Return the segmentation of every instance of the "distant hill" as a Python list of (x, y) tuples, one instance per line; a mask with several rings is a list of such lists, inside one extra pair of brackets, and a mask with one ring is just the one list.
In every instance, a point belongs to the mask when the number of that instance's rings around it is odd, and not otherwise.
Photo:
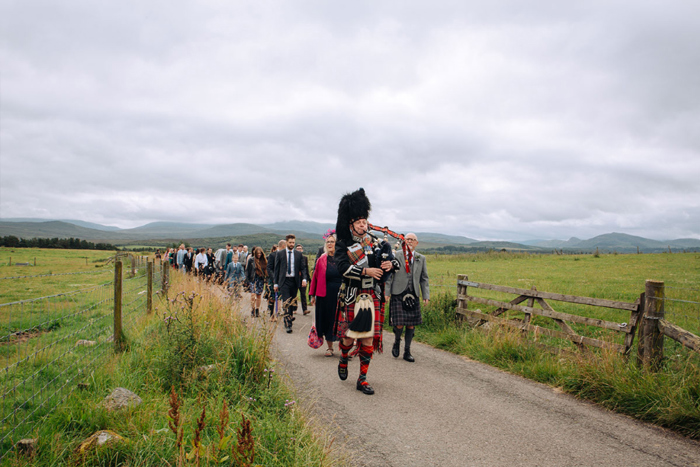
[(121, 229), (115, 226), (108, 226), (100, 224), (78, 220), (66, 219), (53, 219), (31, 218), (0, 218), (0, 222), (26, 222), (35, 223), (46, 222), (59, 221), (68, 223), (87, 228), (106, 231), (116, 231)]
[[(200, 245), (228, 242), (271, 244), (288, 233), (292, 233), (309, 245), (320, 244), (322, 235), (334, 224), (303, 221), (286, 221), (261, 225), (245, 223), (221, 224), (205, 224), (170, 222), (155, 222), (131, 229), (123, 229), (82, 221), (64, 221), (14, 218), (0, 220), (0, 236), (12, 235), (23, 238), (75, 238), (95, 242), (106, 242), (118, 245), (168, 245), (181, 240), (194, 240)], [(661, 241), (620, 233), (609, 233), (585, 240), (575, 237), (565, 240), (534, 240), (522, 242), (479, 241), (468, 237), (426, 232), (417, 232), (420, 242), (419, 250), (458, 252), (498, 250), (541, 252), (547, 253), (555, 249), (571, 253), (592, 251), (626, 253), (637, 252), (650, 253), (685, 250), (700, 251), (700, 240), (689, 238)], [(250, 241), (238, 241), (243, 237)]]
[(321, 235), (325, 234), (330, 229), (335, 229), (335, 224), (327, 223), (322, 223), (307, 221), (283, 221), (270, 224), (261, 224), (260, 226), (274, 231), (285, 232), (283, 231), (296, 232), (306, 232)]
[(91, 241), (96, 241), (111, 240), (120, 235), (116, 232), (106, 231), (82, 227), (78, 226), (74, 224), (60, 221), (36, 222), (6, 222), (0, 222), (0, 235), (5, 236), (13, 235), (20, 238), (75, 238)]
[(479, 241), (478, 240), (462, 236), (455, 236), (447, 235), (436, 233), (416, 232), (419, 242), (435, 243), (440, 244), (452, 244), (456, 245), (471, 244)]
[(128, 235), (135, 234), (139, 236), (148, 235), (155, 235), (159, 237), (164, 235), (173, 236), (192, 233), (210, 228), (215, 226), (215, 224), (198, 224), (190, 223), (168, 222), (153, 222), (136, 228), (119, 230), (120, 232)]

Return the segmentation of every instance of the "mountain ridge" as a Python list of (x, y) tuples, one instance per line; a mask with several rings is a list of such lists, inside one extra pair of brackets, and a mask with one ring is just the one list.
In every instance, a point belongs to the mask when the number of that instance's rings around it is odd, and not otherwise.
[[(141, 241), (192, 239), (205, 240), (211, 238), (231, 238), (257, 234), (284, 235), (291, 232), (298, 237), (317, 241), (328, 229), (334, 227), (332, 224), (307, 221), (284, 221), (266, 224), (235, 223), (229, 224), (205, 224), (170, 222), (153, 222), (135, 228), (111, 230), (85, 227), (77, 224), (92, 225), (109, 229), (109, 227), (83, 221), (64, 221), (54, 220), (40, 221), (36, 219), (19, 221), (10, 219), (0, 219), (0, 236), (12, 235), (23, 238), (67, 238), (71, 237), (91, 241), (108, 241), (115, 244), (126, 244)], [(549, 253), (553, 249), (571, 252), (589, 252), (597, 249), (603, 252), (659, 252), (671, 250), (700, 249), (700, 239), (686, 238), (670, 240), (654, 240), (618, 232), (609, 233), (586, 239), (572, 237), (568, 240), (536, 240), (519, 242), (503, 241), (481, 241), (467, 237), (427, 232), (416, 232), (421, 244), (428, 249), (434, 249), (446, 246), (460, 247), (455, 251), (498, 249)]]

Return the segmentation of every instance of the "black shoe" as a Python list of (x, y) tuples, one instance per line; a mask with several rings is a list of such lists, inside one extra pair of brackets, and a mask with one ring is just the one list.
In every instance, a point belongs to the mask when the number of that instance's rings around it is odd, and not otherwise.
[(292, 333), (292, 329), (291, 326), (285, 326), (285, 329), (287, 333)]
[(339, 378), (343, 381), (346, 380), (348, 376), (348, 371), (347, 366), (344, 368), (341, 367), (339, 362), (338, 371)]
[(392, 355), (394, 358), (398, 358), (400, 351), (400, 341), (397, 340), (393, 345), (392, 350)]
[(368, 383), (362, 384), (359, 380), (357, 383), (356, 389), (363, 392), (364, 394), (369, 395), (373, 395), (375, 391), (374, 390)]
[(415, 361), (414, 357), (409, 353), (411, 352), (404, 352), (403, 359), (406, 361), (411, 362), (415, 362)]

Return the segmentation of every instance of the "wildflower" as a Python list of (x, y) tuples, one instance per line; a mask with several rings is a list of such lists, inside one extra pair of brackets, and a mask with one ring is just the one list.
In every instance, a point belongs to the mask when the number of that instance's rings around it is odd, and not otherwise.
[(295, 404), (297, 402), (293, 400), (292, 401), (288, 400), (285, 401), (287, 402), (283, 405), (286, 407), (289, 407)]

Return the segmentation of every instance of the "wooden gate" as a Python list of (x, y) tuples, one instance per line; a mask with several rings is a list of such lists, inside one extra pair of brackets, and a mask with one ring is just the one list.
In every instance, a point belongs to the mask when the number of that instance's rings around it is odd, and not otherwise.
[[(519, 329), (524, 332), (569, 340), (582, 350), (588, 346), (613, 349), (624, 354), (628, 354), (633, 344), (635, 332), (642, 319), (644, 307), (644, 293), (633, 303), (586, 297), (582, 297), (525, 289), (469, 281), (467, 275), (458, 275), (458, 304), (456, 312), (469, 320), (478, 327), (486, 322), (493, 322)], [(629, 322), (614, 322), (556, 311), (546, 300), (630, 311)], [(609, 330), (624, 335), (623, 344), (580, 335), (568, 323), (575, 323)], [(512, 301), (506, 302), (469, 295), (468, 287), (517, 295)], [(560, 329), (555, 329), (531, 324), (532, 316), (539, 316), (552, 319)], [(469, 310), (467, 304), (471, 302), (496, 307), (491, 313), (485, 313), (479, 310)], [(517, 318), (506, 319), (499, 316), (508, 310), (512, 310), (524, 313), (525, 317), (521, 319)]]

